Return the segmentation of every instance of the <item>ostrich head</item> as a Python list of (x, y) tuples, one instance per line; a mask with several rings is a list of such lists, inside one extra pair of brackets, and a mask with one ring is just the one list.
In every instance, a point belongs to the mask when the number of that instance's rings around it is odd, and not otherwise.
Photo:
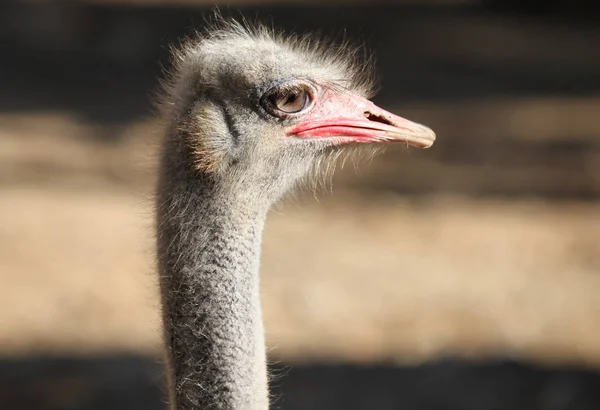
[(184, 158), (186, 169), (212, 183), (219, 191), (251, 198), (255, 201), (273, 202), (296, 183), (349, 144), (399, 142), (413, 147), (426, 148), (433, 143), (435, 136), (430, 129), (383, 110), (367, 99), (372, 92), (371, 70), (367, 62), (357, 62), (355, 49), (350, 51), (345, 47), (331, 47), (309, 38), (287, 37), (275, 34), (264, 28), (249, 28), (235, 22), (222, 24), (195, 41), (190, 41), (175, 53), (173, 74), (166, 84), (166, 107), (171, 139), (178, 145), (178, 158)]

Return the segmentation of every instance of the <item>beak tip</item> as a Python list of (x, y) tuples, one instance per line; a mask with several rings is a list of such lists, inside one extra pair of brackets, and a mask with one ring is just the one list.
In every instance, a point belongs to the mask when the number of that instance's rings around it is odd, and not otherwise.
[(420, 130), (421, 132), (419, 133), (421, 138), (420, 139), (422, 144), (421, 148), (426, 149), (431, 147), (434, 143), (436, 139), (436, 135), (434, 131), (430, 128), (426, 126), (421, 125), (422, 129)]

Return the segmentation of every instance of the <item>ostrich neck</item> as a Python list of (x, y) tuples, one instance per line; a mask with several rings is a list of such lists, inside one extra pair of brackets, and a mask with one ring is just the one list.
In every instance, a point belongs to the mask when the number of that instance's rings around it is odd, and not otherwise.
[(268, 395), (264, 337), (259, 291), (259, 273), (260, 243), (267, 209), (232, 196), (216, 195), (215, 190), (202, 181), (186, 175), (175, 181), (169, 175), (168, 182), (160, 183), (157, 209), (159, 270), (163, 307), (163, 317), (169, 367), (169, 380), (172, 409), (183, 410), (195, 409), (202, 410), (266, 410), (268, 406)]

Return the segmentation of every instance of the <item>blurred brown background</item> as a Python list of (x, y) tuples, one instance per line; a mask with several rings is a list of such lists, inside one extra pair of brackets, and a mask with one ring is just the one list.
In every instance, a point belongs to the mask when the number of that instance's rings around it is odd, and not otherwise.
[[(293, 31), (312, 31), (364, 41), (376, 54), (382, 89), (375, 101), (389, 110), (432, 127), (439, 137), (432, 150), (390, 149), (371, 163), (342, 169), (336, 174), (333, 192), (301, 195), (272, 211), (263, 245), (263, 297), (269, 346), (275, 374), (275, 409), (588, 410), (600, 408), (600, 58), (600, 16), (596, 3), (581, 1), (481, 1), (469, 0), (346, 2), (240, 0), (222, 6), (223, 15), (242, 13)], [(168, 64), (167, 46), (202, 25), (211, 8), (208, 2), (188, 0), (3, 1), (0, 5), (0, 409), (163, 409), (158, 310), (152, 244), (152, 195), (155, 149), (160, 133), (154, 122), (150, 99), (162, 66)]]

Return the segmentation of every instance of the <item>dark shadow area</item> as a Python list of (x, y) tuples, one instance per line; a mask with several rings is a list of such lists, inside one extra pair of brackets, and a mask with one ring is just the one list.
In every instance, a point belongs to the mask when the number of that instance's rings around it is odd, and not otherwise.
[[(275, 399), (273, 408), (284, 410), (482, 410), (590, 410), (600, 408), (600, 372), (573, 367), (543, 367), (502, 359), (477, 362), (449, 359), (412, 367), (384, 365), (362, 366), (339, 364), (279, 365), (272, 371), (276, 375), (272, 387)], [(60, 357), (40, 357), (21, 359), (3, 359), (0, 363), (0, 408), (26, 410), (154, 410), (164, 409), (163, 369), (157, 359), (128, 355), (88, 358)]]
[[(257, 19), (296, 32), (318, 31), (336, 38), (344, 36), (364, 43), (376, 54), (383, 87), (377, 101), (384, 104), (436, 101), (447, 102), (493, 96), (522, 96), (591, 95), (600, 91), (600, 55), (596, 52), (600, 42), (596, 15), (591, 8), (584, 19), (577, 19), (560, 9), (554, 12), (526, 12), (517, 7), (499, 7), (496, 1), (477, 5), (420, 7), (393, 3), (374, 6), (301, 5), (223, 8), (223, 14), (238, 16), (238, 11), (250, 19)], [(155, 87), (155, 79), (168, 60), (167, 47), (202, 26), (211, 9), (199, 7), (135, 7), (119, 3), (103, 5), (65, 2), (35, 2), (8, 1), (0, 4), (0, 90), (0, 111), (69, 109), (77, 112), (86, 119), (102, 123), (125, 122), (150, 112), (149, 91)]]

